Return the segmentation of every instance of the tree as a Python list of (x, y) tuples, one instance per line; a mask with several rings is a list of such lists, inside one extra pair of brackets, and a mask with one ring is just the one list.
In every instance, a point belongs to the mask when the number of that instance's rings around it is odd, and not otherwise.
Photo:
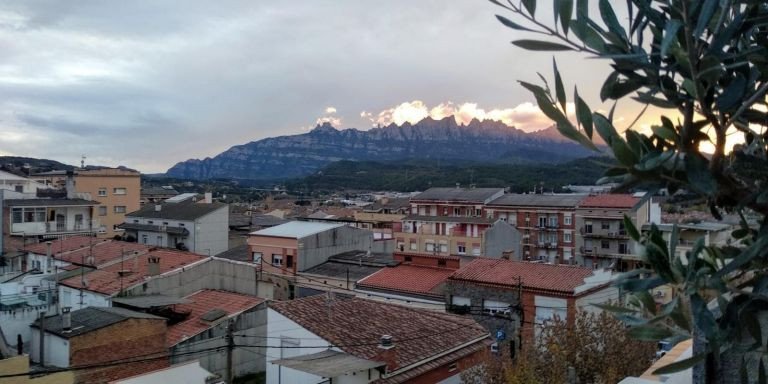
[[(683, 188), (705, 198), (712, 214), (719, 219), (723, 212), (738, 214), (742, 224), (732, 235), (741, 241), (736, 245), (710, 246), (700, 239), (684, 257), (676, 256), (677, 230), (667, 244), (656, 227), (642, 234), (625, 219), (630, 236), (644, 245), (643, 257), (653, 270), (637, 270), (621, 276), (619, 286), (633, 294), (629, 307), (612, 307), (617, 316), (633, 327), (629, 333), (642, 340), (672, 339), (673, 343), (694, 336), (694, 356), (659, 370), (664, 373), (694, 366), (694, 382), (766, 382), (766, 350), (765, 329), (768, 305), (768, 277), (766, 270), (768, 251), (768, 178), (766, 93), (768, 86), (768, 4), (762, 0), (627, 0), (627, 16), (621, 21), (609, 0), (598, 0), (599, 21), (590, 17), (589, 6), (596, 3), (586, 0), (554, 0), (554, 25), (545, 24), (536, 15), (537, 0), (507, 1), (490, 0), (513, 14), (515, 21), (501, 15), (496, 16), (508, 28), (546, 36), (546, 40), (515, 40), (512, 44), (533, 51), (576, 51), (609, 61), (612, 69), (600, 91), (601, 100), (630, 100), (667, 111), (647, 134), (628, 129), (620, 134), (612, 122), (613, 109), (607, 114), (593, 112), (574, 87), (576, 123), (569, 121), (565, 112), (567, 97), (563, 80), (554, 64), (554, 91), (545, 80), (542, 85), (520, 82), (533, 94), (542, 112), (554, 121), (562, 134), (596, 151), (602, 150), (593, 141), (595, 131), (620, 164), (608, 170), (602, 181), (618, 181), (624, 191), (640, 184), (651, 187), (651, 193), (665, 187), (672, 193)], [(671, 286), (676, 298), (658, 309), (647, 291), (662, 284)], [(715, 148), (712, 154), (703, 154), (700, 147), (709, 142)], [(725, 144), (729, 136), (739, 142), (729, 153)], [(756, 224), (746, 220), (750, 213), (756, 214)], [(637, 278), (652, 271), (653, 277)]]
[(599, 383), (609, 384), (616, 383), (628, 376), (638, 376), (648, 368), (655, 354), (656, 347), (655, 343), (636, 340), (629, 337), (624, 324), (606, 312), (594, 313), (586, 311), (579, 311), (572, 327), (563, 319), (556, 318), (542, 325), (535, 344), (526, 348), (514, 362), (504, 361), (494, 356), (486, 357), (482, 370), (471, 371), (461, 377), (466, 383), (517, 384), (549, 383), (556, 384), (567, 383), (569, 367), (573, 369), (577, 382), (582, 384)]

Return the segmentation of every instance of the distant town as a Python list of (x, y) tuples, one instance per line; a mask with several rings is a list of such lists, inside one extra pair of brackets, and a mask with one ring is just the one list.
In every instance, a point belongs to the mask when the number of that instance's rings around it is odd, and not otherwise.
[[(39, 383), (153, 383), (171, 376), (172, 382), (277, 383), (421, 383), (454, 382), (488, 357), (511, 360), (522, 347), (534, 343), (541, 327), (555, 318), (574, 323), (577, 312), (599, 312), (598, 304), (621, 303), (624, 294), (612, 284), (619, 274), (648, 267), (630, 230), (646, 231), (653, 225), (669, 237), (674, 225), (679, 234), (676, 251), (684, 255), (700, 237), (708, 244), (729, 244), (739, 219), (717, 221), (679, 194), (611, 193), (611, 185), (565, 185), (556, 193), (542, 189), (514, 194), (502, 185), (491, 188), (460, 184), (417, 191), (354, 191), (295, 197), (280, 186), (259, 189), (256, 201), (232, 200), (220, 192), (182, 192), (128, 169), (84, 166), (39, 172), (9, 165), (0, 172), (2, 247), (0, 278), (0, 383), (22, 376)], [(662, 286), (652, 289), (652, 300), (660, 307), (674, 299), (670, 290)], [(677, 207), (689, 204), (684, 215)]]

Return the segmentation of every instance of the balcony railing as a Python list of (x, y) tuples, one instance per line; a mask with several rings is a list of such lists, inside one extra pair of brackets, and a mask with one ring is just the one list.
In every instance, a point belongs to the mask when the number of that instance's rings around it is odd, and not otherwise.
[(101, 229), (100, 220), (84, 220), (80, 221), (66, 222), (61, 221), (41, 222), (11, 223), (11, 233), (15, 234), (36, 235), (40, 235), (62, 233), (77, 233), (81, 232), (85, 233), (96, 232)]

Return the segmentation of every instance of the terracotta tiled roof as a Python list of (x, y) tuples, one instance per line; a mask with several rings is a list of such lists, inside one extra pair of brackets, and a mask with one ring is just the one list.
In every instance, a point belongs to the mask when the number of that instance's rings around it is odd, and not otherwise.
[[(91, 244), (97, 244), (106, 240), (104, 240), (91, 237), (79, 236), (74, 237), (69, 237), (52, 241), (52, 252), (54, 255), (59, 253), (66, 252), (85, 247), (87, 247)], [(40, 242), (40, 243), (28, 245), (24, 248), (24, 251), (43, 255), (47, 254), (47, 246), (46, 242)]]
[(484, 284), (491, 284), (512, 287), (516, 287), (517, 279), (521, 276), (523, 289), (542, 290), (573, 294), (576, 287), (584, 284), (584, 279), (593, 273), (592, 269), (583, 267), (564, 265), (558, 265), (499, 259), (477, 258), (454, 273), (449, 279), (474, 282)]
[(598, 195), (588, 196), (579, 204), (579, 207), (613, 208), (624, 208), (629, 209), (634, 207), (641, 199), (630, 194), (602, 194)]
[[(104, 268), (92, 271), (86, 274), (86, 286), (81, 285), (81, 276), (75, 276), (61, 281), (60, 284), (78, 289), (83, 289), (107, 295), (112, 295), (120, 292), (120, 287), (127, 288), (144, 281), (148, 277), (148, 260), (150, 256), (160, 258), (160, 273), (165, 273), (207, 258), (206, 257), (191, 253), (164, 249), (160, 249), (128, 259), (121, 263), (117, 263)], [(128, 271), (121, 278), (118, 272), (122, 270)]]
[(454, 271), (453, 269), (441, 268), (427, 266), (409, 265), (402, 264), (395, 267), (390, 267), (384, 268), (373, 274), (357, 282), (356, 287), (363, 289), (369, 288), (407, 293), (433, 295), (443, 297), (441, 293), (435, 292), (436, 288), (450, 276)]
[(254, 307), (265, 300), (258, 297), (219, 290), (201, 290), (184, 298), (190, 301), (188, 304), (177, 304), (174, 309), (178, 312), (190, 312), (189, 316), (183, 321), (175, 324), (168, 327), (167, 334), (167, 341), (168, 346), (176, 345), (186, 337), (191, 337), (210, 328), (220, 321), (209, 322), (201, 319), (202, 316), (214, 309), (219, 309), (224, 311), (228, 317)]
[[(133, 252), (146, 253), (152, 248), (148, 246), (136, 243), (109, 240), (97, 243), (93, 247), (87, 246), (73, 251), (60, 253), (56, 257), (57, 259), (68, 262), (73, 264), (93, 266), (97, 267), (106, 263), (119, 260), (125, 251), (125, 259), (131, 259)], [(89, 256), (93, 256), (93, 261), (89, 261)]]
[[(317, 295), (290, 301), (270, 303), (270, 307), (330, 343), (337, 346), (345, 352), (361, 358), (376, 361), (385, 361), (389, 363), (389, 371), (394, 371), (442, 354), (467, 343), (463, 349), (471, 349), (474, 341), (481, 343), (489, 332), (472, 319), (450, 314), (436, 312), (346, 296), (334, 296), (329, 306), (325, 295)], [(377, 346), (382, 335), (389, 335), (393, 337), (394, 348), (385, 351)], [(414, 369), (420, 366), (415, 364)]]

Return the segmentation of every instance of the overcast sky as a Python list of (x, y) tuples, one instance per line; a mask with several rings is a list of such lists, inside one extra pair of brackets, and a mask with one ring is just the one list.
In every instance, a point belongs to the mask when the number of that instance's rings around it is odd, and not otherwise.
[[(550, 77), (552, 54), (527, 52), (508, 44), (512, 39), (533, 36), (513, 32), (496, 21), (493, 15), (504, 11), (486, 1), (317, 1), (27, 1), (0, 1), (0, 153), (53, 159), (76, 165), (84, 153), (89, 164), (123, 165), (147, 172), (163, 172), (178, 161), (215, 155), (232, 146), (267, 137), (305, 132), (321, 121), (330, 121), (338, 128), (368, 129), (374, 124), (414, 120), (429, 114), (440, 117), (458, 111), (460, 121), (473, 117), (496, 118), (530, 131), (549, 124), (532, 104), (533, 98), (515, 82), (519, 80), (537, 82), (536, 70)], [(608, 73), (605, 63), (575, 54), (558, 54), (558, 63), (572, 93), (573, 80), (578, 80), (581, 94), (596, 108), (598, 88)]]

